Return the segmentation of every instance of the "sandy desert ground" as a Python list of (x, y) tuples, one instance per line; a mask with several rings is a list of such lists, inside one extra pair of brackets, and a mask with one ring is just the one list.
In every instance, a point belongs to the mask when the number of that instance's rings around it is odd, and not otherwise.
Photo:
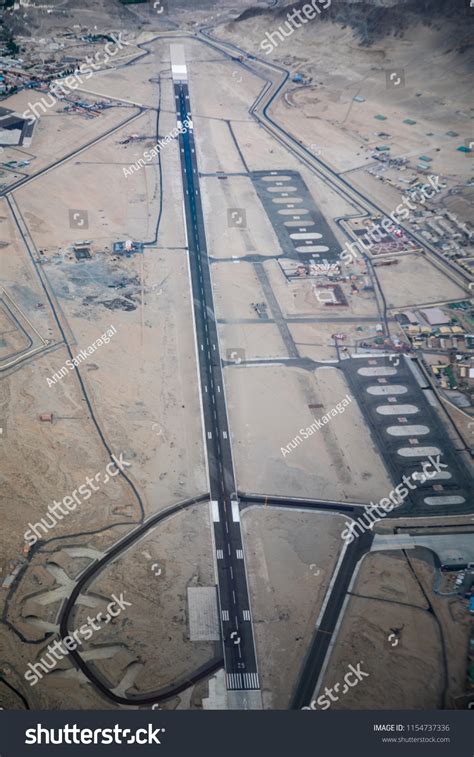
[(362, 669), (370, 674), (331, 706), (338, 709), (427, 709), (452, 708), (454, 700), (464, 689), (465, 664), (470, 624), (458, 598), (437, 597), (432, 591), (434, 577), (432, 557), (426, 549), (406, 552), (374, 553), (365, 557), (352, 589), (334, 650), (330, 657), (317, 694), (322, 694), (325, 687), (341, 682), (349, 664), (363, 663)]
[[(95, 75), (80, 93), (89, 99), (108, 99), (114, 106), (91, 120), (53, 108), (41, 119), (31, 144), (30, 180), (0, 199), (0, 263), (5, 296), (12, 300), (36, 352), (9, 367), (9, 354), (24, 350), (27, 338), (15, 329), (4, 307), (0, 309), (1, 349), (0, 417), (3, 447), (1, 561), (1, 671), (34, 708), (99, 708), (112, 706), (76, 673), (59, 674), (30, 692), (22, 677), (26, 664), (40, 656), (47, 634), (55, 629), (60, 607), (81, 571), (139, 524), (173, 504), (205, 494), (209, 489), (204, 444), (178, 144), (169, 144), (156, 161), (127, 176), (123, 172), (155, 143), (159, 108), (159, 135), (167, 135), (177, 123), (168, 48), (175, 29), (167, 20), (169, 38), (137, 24), (133, 44), (117, 68)], [(201, 188), (238, 491), (350, 502), (378, 501), (393, 486), (354, 397), (348, 409), (286, 456), (281, 451), (305, 427), (339, 403), (348, 393), (332, 334), (344, 332), (348, 345), (373, 336), (381, 317), (381, 300), (372, 290), (351, 295), (349, 281), (342, 284), (348, 307), (329, 309), (316, 299), (312, 280), (289, 280), (283, 273), (279, 239), (255, 191), (250, 171), (298, 170), (341, 247), (346, 238), (337, 221), (359, 210), (256, 122), (248, 111), (263, 89), (265, 66), (256, 64), (254, 74), (197, 38), (183, 38), (189, 70)], [(456, 128), (462, 141), (471, 129), (458, 51), (449, 49), (451, 31), (425, 28), (361, 49), (353, 32), (330, 22), (300, 33), (275, 53), (275, 61), (314, 77), (311, 87), (296, 88), (289, 80), (269, 113), (304, 145), (321, 151), (321, 159), (376, 198), (389, 213), (399, 202), (399, 191), (366, 173), (378, 129), (390, 130), (392, 151), (402, 155), (428, 154), (451, 190), (471, 177), (472, 166), (445, 131)], [(188, 641), (187, 587), (215, 585), (212, 531), (206, 503), (199, 503), (158, 525), (103, 572), (88, 589), (88, 604), (75, 608), (75, 622), (113, 590), (133, 593), (134, 610), (96, 638), (87, 653), (111, 685), (125, 692), (144, 693), (165, 687), (221, 654), (221, 644)], [(371, 676), (336, 705), (342, 708), (435, 708), (443, 705), (444, 671), (439, 628), (451, 655), (446, 703), (449, 707), (462, 689), (463, 667), (459, 649), (465, 641), (467, 624), (441, 600), (430, 596), (439, 625), (428, 611), (420, 585), (429, 593), (432, 566), (419, 554), (408, 563), (402, 554), (366, 556), (324, 676), (324, 686), (341, 679), (347, 664), (364, 661)], [(287, 708), (341, 544), (339, 516), (259, 507), (246, 510), (242, 518), (265, 708)], [(397, 266), (377, 269), (389, 311), (464, 297), (465, 292), (422, 255), (403, 256)], [(126, 475), (112, 479), (48, 533), (39, 548), (25, 550), (25, 530), (46, 515), (49, 503), (66, 496), (105, 467), (112, 452), (131, 462)], [(216, 34), (256, 52), (269, 21), (263, 15), (218, 27)], [(47, 379), (112, 326), (117, 333), (78, 368), (49, 386)], [(164, 706), (201, 708), (209, 692), (207, 678)], [(385, 69), (404, 64), (405, 88), (395, 93), (386, 89)], [(143, 251), (129, 257), (113, 253), (113, 243), (129, 239), (144, 243)], [(20, 91), (5, 103), (20, 112), (40, 93)], [(229, 228), (228, 209), (246, 210), (246, 228)], [(465, 218), (465, 192), (442, 195)], [(385, 638), (393, 626), (403, 626), (402, 643), (393, 650)], [(1, 687), (0, 705), (14, 708), (23, 706), (17, 696)], [(88, 241), (91, 259), (77, 259), (72, 246)], [(266, 304), (269, 319), (258, 319), (254, 303)], [(73, 227), (70, 211), (79, 211), (87, 224)], [(152, 559), (164, 567), (159, 579), (148, 568)], [(190, 31), (199, 20), (188, 13), (182, 22)], [(52, 602), (37, 602), (42, 593), (52, 592)], [(241, 365), (231, 358), (236, 350), (244, 352)], [(379, 112), (388, 116), (383, 123), (372, 119)], [(11, 173), (0, 182), (19, 179)]]

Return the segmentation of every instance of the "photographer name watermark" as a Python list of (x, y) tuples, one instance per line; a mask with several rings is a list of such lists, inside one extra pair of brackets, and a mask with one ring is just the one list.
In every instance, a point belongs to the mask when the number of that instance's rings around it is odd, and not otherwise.
[(178, 125), (165, 137), (157, 142), (150, 150), (144, 150), (142, 158), (127, 167), (122, 168), (125, 177), (129, 176), (138, 171), (160, 154), (164, 147), (176, 139), (180, 134), (183, 135), (192, 127), (192, 121), (186, 118), (183, 122), (178, 122)]
[(110, 342), (112, 336), (116, 334), (117, 332), (114, 326), (111, 326), (105, 333), (85, 349), (82, 349), (72, 360), (68, 359), (59, 371), (55, 372), (52, 376), (47, 378), (48, 387), (51, 387), (76, 368), (91, 355), (101, 346)]
[(331, 419), (343, 413), (348, 405), (352, 402), (353, 398), (348, 393), (343, 400), (335, 405), (330, 411), (318, 419), (314, 419), (313, 423), (309, 426), (305, 428), (301, 428), (298, 433), (285, 447), (281, 447), (281, 452), (284, 457), (289, 454), (301, 444), (305, 440), (311, 436), (317, 431), (324, 427)]

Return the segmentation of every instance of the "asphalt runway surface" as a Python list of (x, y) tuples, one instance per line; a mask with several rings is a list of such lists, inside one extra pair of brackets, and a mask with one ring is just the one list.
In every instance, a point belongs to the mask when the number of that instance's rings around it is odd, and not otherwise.
[(339, 260), (341, 248), (326, 220), (316, 205), (311, 193), (299, 173), (293, 170), (280, 170), (278, 171), (259, 171), (251, 173), (253, 184), (278, 238), (283, 253), (286, 257), (297, 260), (303, 265), (310, 262), (336, 264)]
[[(231, 690), (256, 690), (260, 688), (258, 675), (240, 520), (221, 361), (201, 198), (193, 128), (189, 128), (179, 139), (186, 222), (200, 378), (205, 439), (210, 483), (211, 505), (216, 553), (220, 618), (223, 641), (227, 688)], [(177, 81), (174, 88), (175, 92), (177, 119), (184, 123), (186, 119), (192, 120), (188, 85)]]
[[(367, 356), (342, 361), (341, 365), (371, 433), (395, 485), (401, 484), (403, 476), (410, 477), (410, 492), (402, 505), (392, 510), (391, 516), (428, 516), (465, 514), (473, 511), (473, 480), (430, 401), (434, 396), (422, 374), (413, 362), (401, 355), (371, 357)], [(438, 455), (443, 467), (440, 475), (421, 481), (418, 474), (430, 456), (436, 460)], [(389, 492), (383, 492), (380, 497), (388, 497)], [(377, 373), (369, 375), (373, 368)], [(428, 473), (433, 473), (431, 466)]]

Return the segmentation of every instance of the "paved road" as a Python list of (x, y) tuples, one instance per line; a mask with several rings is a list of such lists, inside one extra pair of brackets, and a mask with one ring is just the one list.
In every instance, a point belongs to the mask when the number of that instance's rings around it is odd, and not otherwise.
[(339, 569), (334, 578), (334, 583), (330, 590), (328, 601), (320, 619), (307, 656), (303, 664), (300, 678), (292, 699), (291, 709), (299, 709), (306, 706), (310, 706), (314, 690), (320, 675), (344, 602), (357, 563), (365, 553), (369, 551), (373, 538), (371, 531), (363, 534), (351, 544), (347, 548)]
[[(179, 138), (189, 253), (204, 422), (218, 575), (218, 588), (227, 688), (231, 690), (256, 690), (260, 689), (257, 667), (238, 505), (222, 370), (202, 207), (193, 127)], [(182, 122), (192, 119), (188, 86), (185, 82), (176, 82), (174, 87), (177, 117)]]
[(273, 320), (276, 324), (289, 355), (292, 358), (299, 358), (300, 356), (291, 333), (282, 312), (279, 304), (265, 270), (262, 264), (259, 262), (254, 264), (254, 269), (270, 309), (273, 316)]
[[(60, 637), (64, 639), (69, 636), (74, 626), (73, 619), (77, 600), (102, 571), (116, 559), (124, 553), (155, 526), (173, 515), (206, 499), (208, 495), (202, 495), (198, 497), (178, 503), (162, 510), (119, 540), (104, 556), (90, 564), (79, 577), (71, 593), (64, 603), (60, 611), (59, 620)], [(133, 695), (127, 696), (119, 694), (114, 689), (110, 689), (107, 681), (94, 666), (90, 666), (88, 661), (82, 657), (79, 649), (69, 650), (69, 655), (77, 668), (81, 670), (96, 689), (109, 699), (118, 704), (137, 706), (151, 704), (170, 699), (218, 671), (222, 666), (222, 659), (215, 658), (183, 679), (174, 682), (169, 686), (160, 690), (142, 695)], [(33, 556), (42, 543), (38, 542), (30, 552), (26, 566), (30, 564)], [(88, 532), (81, 532), (73, 536), (87, 535)]]

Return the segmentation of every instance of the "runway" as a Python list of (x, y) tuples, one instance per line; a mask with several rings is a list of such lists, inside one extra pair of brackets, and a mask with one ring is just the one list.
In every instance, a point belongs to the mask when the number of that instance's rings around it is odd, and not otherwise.
[[(195, 149), (194, 126), (190, 126), (179, 138), (184, 197), (185, 220), (187, 233), (203, 414), (211, 497), (211, 511), (213, 520), (218, 580), (218, 593), (227, 687), (228, 690), (256, 690), (260, 688), (257, 665), (237, 495), (218, 336), (199, 182), (199, 176)], [(187, 82), (175, 79), (174, 89), (178, 122), (193, 121)]]

